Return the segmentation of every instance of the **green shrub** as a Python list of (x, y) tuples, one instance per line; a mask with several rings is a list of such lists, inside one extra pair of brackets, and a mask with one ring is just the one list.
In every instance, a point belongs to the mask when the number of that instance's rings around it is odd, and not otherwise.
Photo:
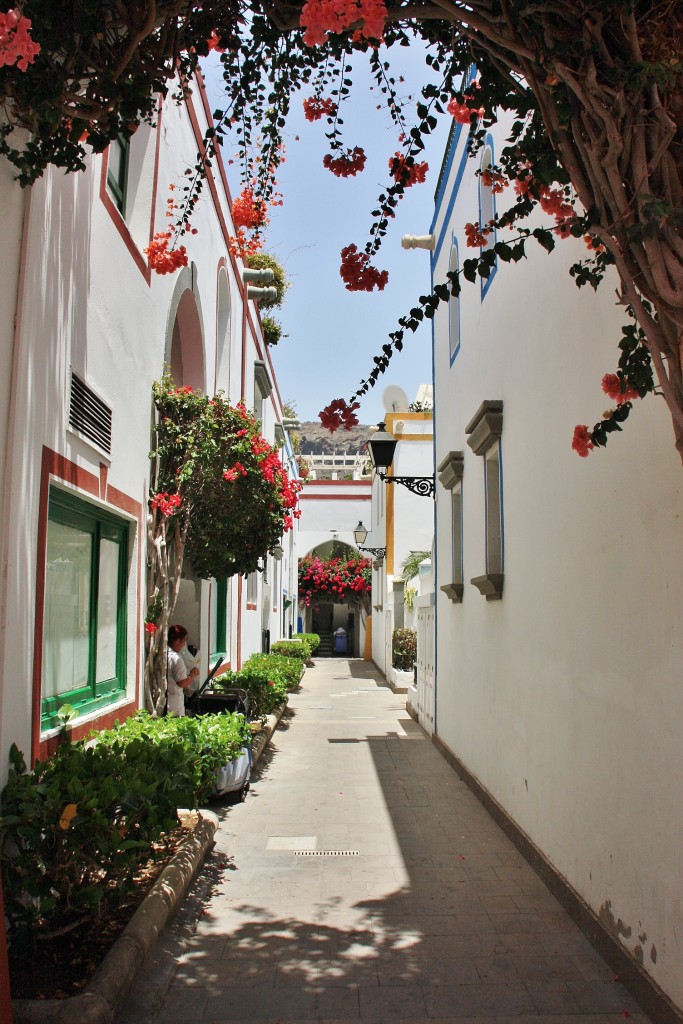
[(293, 635), (293, 639), (302, 639), (309, 643), (311, 650), (311, 654), (315, 656), (320, 644), (320, 635), (313, 633), (298, 633)]
[(265, 654), (259, 653), (251, 656), (244, 664), (243, 671), (248, 668), (264, 671), (272, 680), (281, 681), (287, 690), (293, 690), (299, 685), (304, 667), (303, 662), (297, 658), (285, 657), (275, 654)]
[(311, 649), (308, 643), (301, 639), (281, 640), (272, 644), (270, 650), (271, 654), (275, 654), (281, 656), (296, 658), (304, 662), (310, 659)]
[(239, 672), (228, 672), (216, 678), (213, 685), (216, 692), (227, 689), (240, 688), (247, 692), (250, 700), (249, 717), (253, 720), (263, 719), (275, 709), (279, 704), (286, 702), (288, 687), (282, 679), (278, 679), (266, 666), (250, 665), (248, 661)]
[(86, 741), (65, 744), (47, 761), (38, 763), (29, 775), (21, 752), (12, 745), (9, 778), (0, 798), (0, 854), (3, 887), (10, 938), (15, 950), (29, 950), (38, 937), (76, 927), (104, 914), (132, 890), (137, 868), (152, 856), (152, 844), (177, 827), (177, 807), (196, 806), (214, 790), (216, 769), (235, 758), (247, 740), (248, 727), (242, 716), (212, 715), (194, 718), (153, 719), (144, 712)]
[(417, 656), (417, 635), (416, 631), (405, 628), (394, 629), (392, 635), (392, 666), (395, 668), (408, 671), (412, 670)]

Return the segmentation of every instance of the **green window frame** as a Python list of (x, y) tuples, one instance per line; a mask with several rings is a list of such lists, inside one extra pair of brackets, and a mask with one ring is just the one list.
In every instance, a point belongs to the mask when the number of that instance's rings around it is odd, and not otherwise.
[[(116, 702), (125, 694), (127, 670), (127, 594), (129, 522), (60, 489), (52, 487), (49, 498), (46, 555), (45, 599), (43, 625), (41, 727), (46, 730), (59, 724), (58, 711), (65, 704), (72, 704), (81, 716)], [(75, 686), (64, 685), (70, 674)]]
[(215, 649), (210, 652), (211, 659), (220, 654), (224, 656), (227, 652), (227, 598), (228, 578), (223, 578), (214, 581), (215, 599)]
[(126, 195), (130, 150), (130, 140), (121, 134), (110, 144), (107, 171), (107, 186), (120, 213), (125, 217), (126, 213)]

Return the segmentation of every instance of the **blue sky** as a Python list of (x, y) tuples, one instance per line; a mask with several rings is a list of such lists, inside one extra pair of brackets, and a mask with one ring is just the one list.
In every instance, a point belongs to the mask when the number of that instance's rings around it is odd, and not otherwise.
[[(343, 111), (346, 146), (362, 145), (368, 157), (364, 172), (355, 178), (339, 179), (322, 166), (323, 157), (329, 150), (324, 136), (326, 121), (310, 123), (303, 116), (302, 100), (312, 89), (295, 98), (285, 134), (287, 159), (279, 174), (279, 186), (284, 198), (284, 206), (273, 209), (264, 247), (281, 261), (292, 284), (281, 309), (273, 311), (287, 335), (271, 352), (283, 399), (295, 402), (300, 419), (316, 419), (319, 411), (335, 397), (349, 398), (372, 367), (372, 359), (419, 296), (430, 289), (428, 251), (401, 249), (402, 234), (427, 234), (433, 215), (433, 199), (451, 119), (442, 116), (422, 158), (430, 163), (426, 183), (408, 188), (373, 265), (389, 271), (389, 282), (383, 292), (347, 292), (339, 274), (341, 248), (353, 242), (363, 250), (378, 196), (389, 183), (388, 160), (399, 148), (396, 131), (382, 102), (367, 69), (367, 58), (357, 55), (353, 89)], [(402, 385), (412, 401), (420, 383), (431, 383), (431, 325), (425, 321), (415, 335), (407, 333), (403, 352), (394, 355), (389, 369), (363, 401), (358, 414), (362, 423), (373, 423), (382, 418), (381, 392), (390, 384)], [(416, 94), (426, 74), (422, 50), (418, 47), (394, 49), (388, 56), (395, 76), (404, 75), (401, 95)], [(220, 82), (206, 72), (212, 105), (220, 106)], [(237, 165), (227, 167), (233, 192), (240, 191)], [(234, 154), (227, 141), (222, 152), (226, 161)]]

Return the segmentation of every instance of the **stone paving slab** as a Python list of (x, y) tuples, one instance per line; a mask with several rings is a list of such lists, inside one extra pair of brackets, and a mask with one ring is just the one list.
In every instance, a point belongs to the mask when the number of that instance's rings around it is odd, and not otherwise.
[(351, 1024), (624, 1024), (649, 1024), (635, 1003), (514, 847), (405, 711), (404, 700), (380, 683), (371, 667), (360, 661), (323, 660), (306, 672), (300, 692), (293, 696), (285, 723), (262, 758), (246, 802), (235, 806), (213, 806), (220, 820), (215, 849), (174, 922), (144, 966), (115, 1024), (233, 1024), (237, 1021), (264, 1024)]

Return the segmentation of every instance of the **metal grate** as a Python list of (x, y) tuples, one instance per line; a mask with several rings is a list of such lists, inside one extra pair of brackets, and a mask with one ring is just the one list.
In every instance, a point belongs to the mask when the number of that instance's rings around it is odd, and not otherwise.
[(102, 449), (107, 454), (111, 454), (112, 410), (95, 393), (88, 385), (72, 372), (71, 381), (69, 420), (70, 427)]
[(324, 850), (320, 851), (304, 850), (295, 851), (295, 856), (308, 857), (352, 857), (359, 856), (359, 851), (355, 850)]

